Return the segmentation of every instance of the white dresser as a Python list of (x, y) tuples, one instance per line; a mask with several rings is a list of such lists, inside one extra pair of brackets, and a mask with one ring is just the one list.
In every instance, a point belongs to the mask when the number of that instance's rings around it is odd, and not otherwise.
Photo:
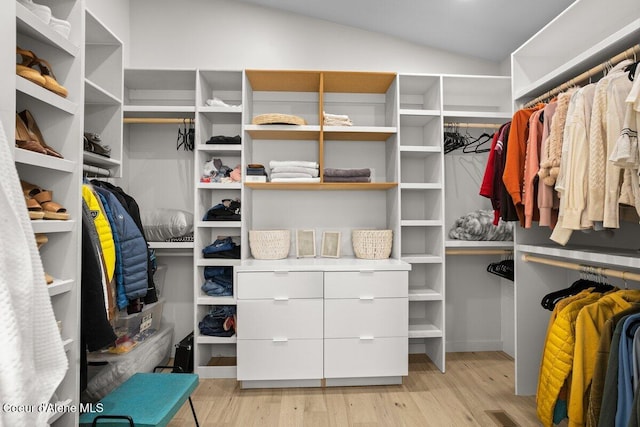
[(399, 384), (408, 372), (408, 276), (409, 264), (396, 260), (373, 261), (352, 259), (326, 260), (322, 259), (259, 261), (253, 260), (245, 262), (238, 268), (237, 277), (238, 298), (237, 303), (237, 378), (244, 388), (262, 387), (322, 386), (351, 385)]

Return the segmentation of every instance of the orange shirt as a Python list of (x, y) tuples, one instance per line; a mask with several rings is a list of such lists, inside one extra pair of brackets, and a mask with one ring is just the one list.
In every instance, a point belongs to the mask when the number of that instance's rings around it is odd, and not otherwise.
[(522, 202), (522, 188), (524, 177), (524, 167), (527, 143), (529, 131), (528, 124), (531, 115), (536, 111), (544, 107), (544, 104), (539, 104), (531, 108), (518, 110), (513, 116), (508, 140), (505, 167), (502, 178), (506, 189), (513, 201), (521, 225), (524, 226), (525, 222), (524, 206)]

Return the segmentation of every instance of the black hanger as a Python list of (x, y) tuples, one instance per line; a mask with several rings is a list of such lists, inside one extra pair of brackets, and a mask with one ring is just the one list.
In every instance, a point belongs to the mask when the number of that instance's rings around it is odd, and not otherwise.
[(487, 267), (487, 272), (497, 275), (501, 277), (509, 280), (514, 281), (514, 263), (513, 259), (508, 259), (493, 263), (490, 263)]
[(490, 148), (482, 149), (478, 148), (486, 143), (492, 140), (494, 135), (492, 133), (491, 135), (485, 132), (480, 135), (480, 136), (463, 147), (463, 153), (482, 153), (490, 151)]

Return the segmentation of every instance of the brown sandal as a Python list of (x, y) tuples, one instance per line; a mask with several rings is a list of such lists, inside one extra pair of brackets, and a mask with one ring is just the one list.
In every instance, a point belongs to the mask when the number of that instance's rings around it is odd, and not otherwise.
[(22, 181), (21, 183), (25, 197), (29, 197), (36, 200), (40, 205), (44, 212), (44, 219), (55, 220), (68, 220), (69, 218), (66, 208), (57, 203), (52, 200), (52, 191), (42, 189), (32, 184)]
[(59, 83), (58, 83), (54, 74), (53, 73), (51, 65), (45, 60), (34, 56), (35, 58), (35, 64), (40, 68), (41, 74), (44, 77), (45, 81), (44, 87), (49, 90), (66, 99), (68, 93), (67, 89)]
[(16, 64), (16, 74), (34, 83), (44, 87), (46, 82), (45, 77), (39, 72), (31, 67), (35, 64), (36, 55), (33, 52), (22, 49), (20, 47), (16, 47), (16, 54), (21, 57), (21, 62)]
[(25, 195), (25, 199), (30, 219), (32, 220), (43, 219), (44, 217), (44, 212), (40, 204), (34, 199), (29, 196)]

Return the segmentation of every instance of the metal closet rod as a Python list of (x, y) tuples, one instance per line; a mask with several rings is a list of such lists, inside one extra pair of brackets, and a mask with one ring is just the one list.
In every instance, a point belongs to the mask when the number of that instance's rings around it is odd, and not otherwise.
[(146, 118), (128, 117), (123, 118), (123, 123), (128, 124), (176, 124), (195, 123), (195, 119), (191, 118)]
[(607, 69), (612, 67), (626, 59), (634, 58), (640, 51), (640, 45), (636, 45), (616, 55), (605, 62), (590, 69), (562, 84), (550, 90), (525, 104), (524, 108), (532, 107), (538, 103), (551, 98), (556, 95), (587, 80), (591, 77), (600, 73)]
[(91, 165), (83, 164), (83, 172), (87, 175), (97, 176), (104, 177), (110, 177), (111, 175), (111, 171), (107, 169)]
[(619, 278), (625, 280), (630, 280), (640, 282), (640, 274), (600, 267), (591, 266), (570, 262), (534, 256), (529, 254), (523, 254), (522, 259), (523, 261), (543, 264), (562, 268), (572, 270), (584, 272), (593, 272), (605, 276)]
[(487, 123), (460, 123), (452, 122), (450, 123), (444, 123), (445, 128), (446, 127), (452, 127), (475, 128), (484, 128), (499, 129), (502, 125), (503, 124)]

